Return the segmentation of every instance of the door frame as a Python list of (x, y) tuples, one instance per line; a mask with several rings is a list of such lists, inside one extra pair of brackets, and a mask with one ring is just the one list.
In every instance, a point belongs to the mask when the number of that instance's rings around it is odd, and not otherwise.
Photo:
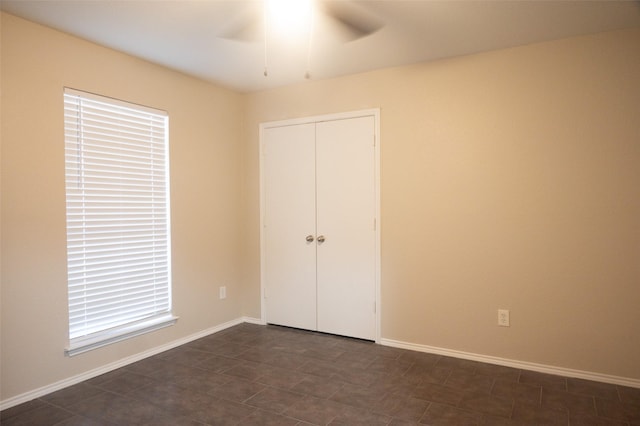
[(260, 198), (260, 290), (261, 312), (261, 323), (266, 324), (266, 312), (267, 308), (265, 297), (265, 248), (264, 229), (265, 225), (264, 168), (264, 131), (269, 128), (321, 122), (364, 117), (374, 117), (374, 170), (375, 204), (374, 220), (375, 244), (375, 304), (374, 308), (375, 322), (375, 342), (379, 344), (381, 336), (381, 262), (380, 237), (381, 233), (380, 206), (380, 108), (360, 110), (274, 121), (260, 123), (259, 130)]

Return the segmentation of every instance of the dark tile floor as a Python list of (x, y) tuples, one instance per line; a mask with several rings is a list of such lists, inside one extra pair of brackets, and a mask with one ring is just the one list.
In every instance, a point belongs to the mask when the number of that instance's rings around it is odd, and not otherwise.
[(640, 389), (630, 388), (550, 375), (382, 346), (368, 342), (272, 326), (242, 324), (2, 412), (0, 419), (2, 426), (27, 425), (406, 425), (624, 425), (629, 426), (640, 425)]

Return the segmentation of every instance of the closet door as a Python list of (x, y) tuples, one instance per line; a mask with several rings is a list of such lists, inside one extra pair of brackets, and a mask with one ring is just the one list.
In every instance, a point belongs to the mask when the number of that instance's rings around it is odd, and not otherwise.
[(265, 209), (263, 221), (264, 255), (265, 262), (264, 269), (267, 323), (316, 330), (316, 266), (315, 147), (315, 123), (305, 124), (265, 129), (263, 133), (264, 201)]
[(317, 241), (317, 299), (318, 331), (373, 340), (375, 339), (375, 262), (376, 256), (374, 219), (376, 210), (375, 185), (374, 117), (366, 117), (322, 122), (316, 123), (316, 143)]

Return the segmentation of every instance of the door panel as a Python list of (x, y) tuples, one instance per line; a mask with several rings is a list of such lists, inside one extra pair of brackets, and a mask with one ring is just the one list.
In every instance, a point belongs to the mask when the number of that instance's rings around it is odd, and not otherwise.
[(375, 340), (375, 232), (374, 228), (375, 208), (375, 178), (374, 117), (367, 117), (322, 122), (316, 123), (316, 147), (317, 235), (325, 237), (325, 242), (317, 244), (317, 265), (318, 295), (317, 310), (319, 331), (367, 339)]
[[(266, 320), (270, 323), (312, 330), (316, 330), (316, 310), (315, 173), (315, 123), (265, 129), (263, 135), (264, 197), (265, 211), (263, 235), (265, 239), (265, 262), (264, 269), (266, 300)], [(309, 235), (314, 237), (314, 242), (306, 242), (305, 237)]]

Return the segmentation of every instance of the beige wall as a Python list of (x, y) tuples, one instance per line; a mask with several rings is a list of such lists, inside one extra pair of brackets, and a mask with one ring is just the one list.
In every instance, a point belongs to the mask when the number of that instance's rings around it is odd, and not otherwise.
[[(244, 254), (246, 260), (244, 312), (250, 316), (259, 316), (259, 184), (258, 123), (266, 121), (375, 107), (381, 107), (382, 338), (640, 380), (640, 89), (640, 29), (551, 42), (283, 88), (247, 95), (243, 186), (246, 231)], [(497, 308), (511, 309), (511, 328), (497, 327)]]
[[(239, 257), (240, 155), (242, 97), (238, 94), (2, 13), (2, 126), (1, 130), (2, 234), (1, 401), (167, 343), (240, 317)], [(170, 130), (174, 311), (181, 318), (175, 326), (71, 358), (63, 356), (67, 333), (63, 109), (63, 86), (68, 86), (166, 110), (170, 117)], [(218, 285), (227, 285), (228, 299), (218, 301)]]

